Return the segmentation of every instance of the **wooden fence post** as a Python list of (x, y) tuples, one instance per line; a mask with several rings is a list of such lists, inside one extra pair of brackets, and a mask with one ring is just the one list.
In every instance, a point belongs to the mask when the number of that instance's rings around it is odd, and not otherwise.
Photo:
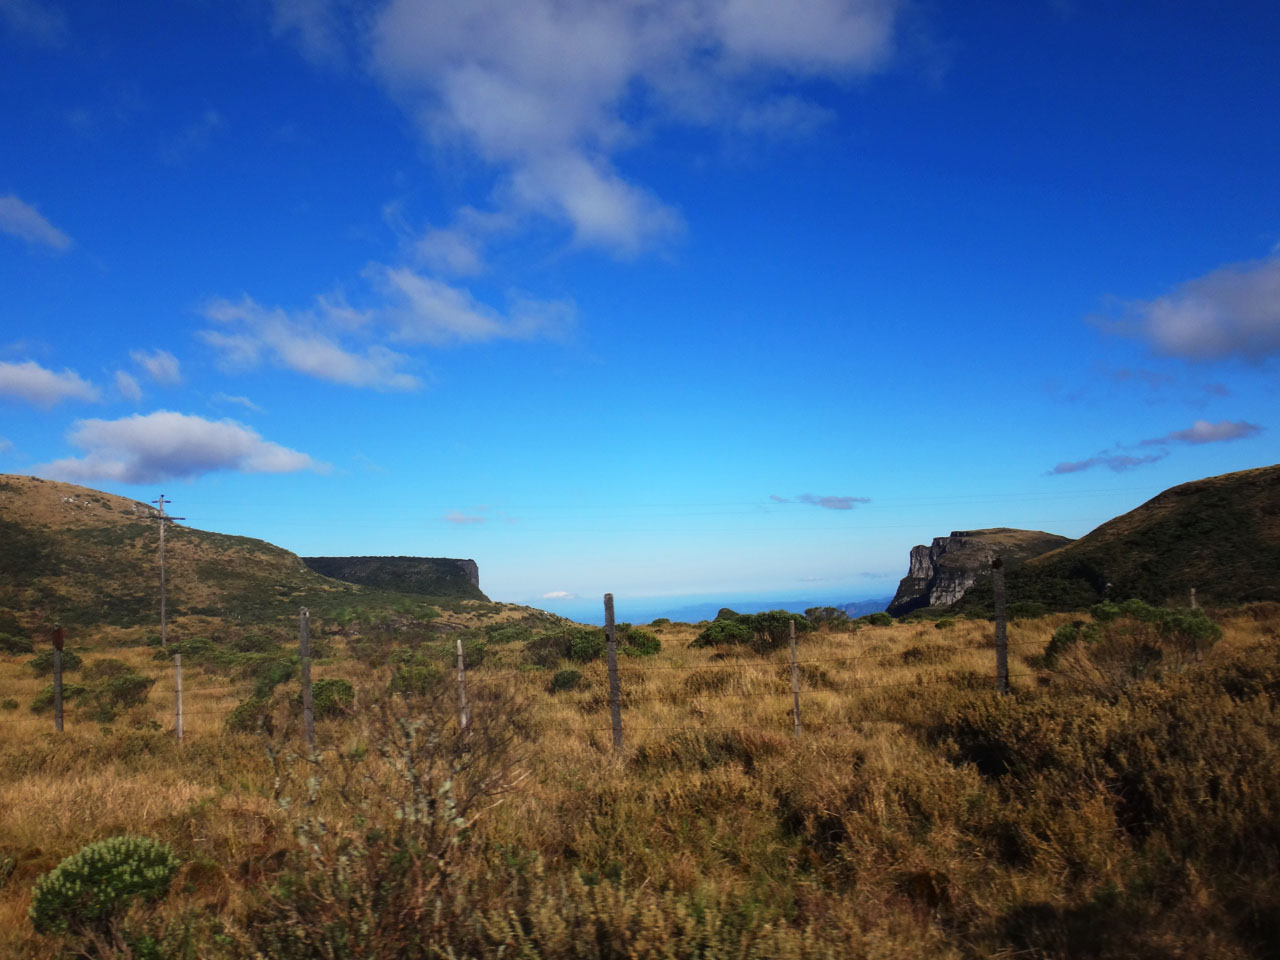
[(1194, 610), (1198, 609), (1196, 591), (1196, 587), (1190, 587), (1190, 609)]
[(311, 674), (310, 630), (309, 623), (309, 610), (305, 607), (301, 607), (299, 615), (300, 667), (301, 675), (304, 728), (308, 751), (313, 755), (315, 748), (314, 709)]
[(51, 638), (54, 649), (53, 676), (54, 710), (55, 728), (59, 733), (64, 730), (63, 701), (62, 655), (64, 644), (64, 630), (59, 624), (54, 630)]
[(795, 621), (791, 620), (789, 624), (790, 640), (792, 685), (795, 735), (799, 737), (802, 732), (800, 713), (799, 680), (799, 674), (795, 625)]
[(456, 640), (457, 663), (457, 675), (459, 706), (459, 724), (461, 732), (465, 736), (469, 733), (470, 721), (470, 712), (466, 692), (466, 681), (463, 642), (460, 635)]
[(991, 561), (995, 612), (995, 638), (997, 669), (997, 689), (1002, 694), (1010, 693), (1007, 648), (1007, 633), (1004, 571), (1002, 558), (998, 556)]
[(180, 742), (183, 738), (183, 706), (181, 653), (174, 653), (173, 658), (175, 685), (175, 729), (176, 739)]
[(609, 684), (609, 697), (611, 717), (613, 745), (615, 749), (622, 750), (623, 744), (621, 709), (621, 695), (617, 659), (617, 638), (614, 611), (613, 595), (607, 592), (604, 597)]

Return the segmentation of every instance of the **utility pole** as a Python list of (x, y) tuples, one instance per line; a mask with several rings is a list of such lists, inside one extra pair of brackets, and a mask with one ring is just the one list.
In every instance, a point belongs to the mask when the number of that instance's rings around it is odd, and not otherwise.
[(162, 648), (167, 648), (166, 578), (165, 559), (165, 523), (186, 518), (166, 516), (165, 511), (165, 504), (170, 502), (161, 494), (159, 498), (150, 502), (158, 505), (158, 513), (156, 517), (159, 523), (159, 559), (160, 581), (160, 610), (161, 642)]

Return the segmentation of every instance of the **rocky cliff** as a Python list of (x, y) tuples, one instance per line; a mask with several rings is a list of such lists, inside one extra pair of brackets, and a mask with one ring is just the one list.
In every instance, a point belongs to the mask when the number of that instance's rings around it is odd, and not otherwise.
[(453, 596), (483, 600), (489, 599), (479, 590), (478, 566), (472, 559), (409, 557), (303, 557), (303, 561), (311, 570), (337, 580), (380, 589), (437, 597)]
[(925, 607), (947, 607), (957, 602), (987, 572), (991, 560), (999, 554), (1008, 560), (1024, 561), (1072, 543), (1071, 539), (1048, 533), (1007, 528), (990, 528), (970, 531), (953, 531), (949, 536), (935, 538), (930, 546), (918, 545), (911, 549), (908, 575), (901, 580), (897, 593), (887, 609), (892, 616), (902, 616)]

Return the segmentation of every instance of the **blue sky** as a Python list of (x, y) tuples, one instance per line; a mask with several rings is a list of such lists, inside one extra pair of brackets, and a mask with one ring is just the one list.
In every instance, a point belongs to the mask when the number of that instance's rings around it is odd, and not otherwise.
[(1008, 524), (1077, 536), (1179, 481), (1278, 462), (1276, 365), (1280, 347), (1280, 11), (1273, 3), (907, 3), (896, 0), (531, 0), (527, 3), (312, 0), (88, 4), (0, 0), (0, 469), (53, 477), (150, 501), (163, 491), (193, 526), (269, 539), (299, 553), (472, 556), (491, 597), (575, 613), (594, 608), (605, 590), (639, 606), (665, 596), (868, 597), (892, 592), (912, 545), (956, 529)]

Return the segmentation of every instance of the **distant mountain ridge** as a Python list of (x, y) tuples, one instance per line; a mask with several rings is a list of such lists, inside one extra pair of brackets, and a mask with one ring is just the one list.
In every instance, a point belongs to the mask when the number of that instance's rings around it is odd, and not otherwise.
[[(56, 621), (69, 625), (139, 626), (158, 622), (158, 537), (155, 511), (150, 505), (85, 487), (21, 475), (0, 475), (0, 613), (7, 611), (25, 627)], [(166, 530), (169, 617), (202, 616), (248, 621), (295, 613), (300, 605), (321, 609), (364, 603), (380, 596), (377, 590), (321, 576), (290, 551), (261, 540), (204, 531), (172, 522)], [(482, 597), (477, 588), (465, 582), (466, 591), (442, 596)]]
[(302, 557), (303, 562), (311, 569), (325, 576), (346, 582), (398, 592), (431, 596), (456, 596), (482, 600), (488, 600), (479, 587), (479, 571), (474, 559), (363, 556), (359, 557)]

